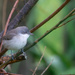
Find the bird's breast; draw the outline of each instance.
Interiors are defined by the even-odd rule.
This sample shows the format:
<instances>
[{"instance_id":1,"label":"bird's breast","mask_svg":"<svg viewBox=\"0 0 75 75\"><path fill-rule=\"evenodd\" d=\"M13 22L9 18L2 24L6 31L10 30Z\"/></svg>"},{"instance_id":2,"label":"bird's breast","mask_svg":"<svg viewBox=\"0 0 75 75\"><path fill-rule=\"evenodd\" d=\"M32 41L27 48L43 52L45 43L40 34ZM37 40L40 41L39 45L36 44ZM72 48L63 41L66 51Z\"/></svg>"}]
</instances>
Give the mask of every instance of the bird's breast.
<instances>
[{"instance_id":1,"label":"bird's breast","mask_svg":"<svg viewBox=\"0 0 75 75\"><path fill-rule=\"evenodd\" d=\"M26 44L27 43L27 40L29 36L28 34L19 34L19 35L14 36L11 40L8 40L4 42L7 42L5 43L5 47L7 47L8 49L10 49L10 50L19 50L19 49L22 49ZM7 43L7 44L6 44Z\"/></svg>"}]
</instances>

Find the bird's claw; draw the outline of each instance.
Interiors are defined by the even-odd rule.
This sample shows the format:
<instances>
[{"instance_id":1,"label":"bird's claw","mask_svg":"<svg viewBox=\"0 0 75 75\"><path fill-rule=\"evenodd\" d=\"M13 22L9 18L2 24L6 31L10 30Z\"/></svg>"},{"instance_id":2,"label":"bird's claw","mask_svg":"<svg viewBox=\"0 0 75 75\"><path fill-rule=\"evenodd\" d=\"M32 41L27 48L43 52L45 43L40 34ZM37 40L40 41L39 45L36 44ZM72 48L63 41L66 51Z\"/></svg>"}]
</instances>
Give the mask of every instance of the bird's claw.
<instances>
[{"instance_id":1,"label":"bird's claw","mask_svg":"<svg viewBox=\"0 0 75 75\"><path fill-rule=\"evenodd\" d=\"M27 58L26 52L24 52L22 48L21 51L23 54L25 58L26 60Z\"/></svg>"}]
</instances>

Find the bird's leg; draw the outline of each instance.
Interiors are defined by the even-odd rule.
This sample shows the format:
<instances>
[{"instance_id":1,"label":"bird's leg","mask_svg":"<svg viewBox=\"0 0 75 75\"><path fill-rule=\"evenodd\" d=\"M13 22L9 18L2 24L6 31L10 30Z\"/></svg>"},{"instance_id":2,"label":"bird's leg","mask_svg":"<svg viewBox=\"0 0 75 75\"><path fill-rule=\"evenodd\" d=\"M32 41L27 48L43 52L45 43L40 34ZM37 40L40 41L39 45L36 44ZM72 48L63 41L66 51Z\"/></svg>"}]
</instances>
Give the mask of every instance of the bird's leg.
<instances>
[{"instance_id":1,"label":"bird's leg","mask_svg":"<svg viewBox=\"0 0 75 75\"><path fill-rule=\"evenodd\" d=\"M14 59L14 58L12 50L11 51L11 57L13 61Z\"/></svg>"},{"instance_id":2,"label":"bird's leg","mask_svg":"<svg viewBox=\"0 0 75 75\"><path fill-rule=\"evenodd\" d=\"M27 58L26 51L25 53L23 49L21 49L21 51L23 54L25 58L26 60Z\"/></svg>"}]
</instances>

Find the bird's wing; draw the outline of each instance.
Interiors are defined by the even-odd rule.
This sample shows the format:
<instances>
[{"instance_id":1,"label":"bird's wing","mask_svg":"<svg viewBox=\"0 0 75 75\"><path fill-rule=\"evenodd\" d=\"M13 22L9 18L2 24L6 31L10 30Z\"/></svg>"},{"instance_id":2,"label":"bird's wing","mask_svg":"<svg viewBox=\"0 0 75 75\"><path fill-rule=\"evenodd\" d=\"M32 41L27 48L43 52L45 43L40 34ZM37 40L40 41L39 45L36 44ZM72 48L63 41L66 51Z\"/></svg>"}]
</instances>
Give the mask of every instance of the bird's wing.
<instances>
[{"instance_id":1,"label":"bird's wing","mask_svg":"<svg viewBox=\"0 0 75 75\"><path fill-rule=\"evenodd\" d=\"M10 40L15 36L17 35L14 33L6 33L5 37L4 35L2 39L3 40Z\"/></svg>"}]
</instances>

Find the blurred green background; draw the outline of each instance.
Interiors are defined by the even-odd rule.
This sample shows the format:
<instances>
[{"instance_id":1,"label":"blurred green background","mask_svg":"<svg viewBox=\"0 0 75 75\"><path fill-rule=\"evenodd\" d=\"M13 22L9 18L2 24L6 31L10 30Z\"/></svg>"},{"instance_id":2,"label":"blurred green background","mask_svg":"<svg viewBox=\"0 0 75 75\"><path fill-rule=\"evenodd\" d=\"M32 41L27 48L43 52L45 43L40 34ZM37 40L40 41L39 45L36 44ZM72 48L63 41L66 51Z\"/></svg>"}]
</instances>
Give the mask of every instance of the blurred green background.
<instances>
[{"instance_id":1,"label":"blurred green background","mask_svg":"<svg viewBox=\"0 0 75 75\"><path fill-rule=\"evenodd\" d=\"M75 25L75 20L70 22L69 23L62 27L55 30L44 38L36 45L28 50L26 53L27 53L28 58L27 60L16 63L13 64L7 67L6 70L7 72L16 73L27 75L31 75L32 73L31 69L32 70L34 70L37 65L42 54L46 46L46 48L45 53L43 58L40 64L36 73L36 75L40 75L43 71L49 64L51 62L52 62L51 66L48 69L44 75L54 75L71 74L75 74L75 27L74 23ZM23 20L19 25L24 25L28 26L29 29L31 29L42 21L55 11L65 0L39 0L37 3L29 13ZM37 39L42 36L45 32L54 26L63 18L74 8L75 8L75 0L71 0L58 14L49 21L46 23L41 27L39 29L35 31L33 36L30 36L29 40L28 38L28 42L27 46L28 45L32 43ZM3 28L4 30L4 26L3 23L5 23L7 19L13 5L15 1L16 0L6 0L7 1L6 6L5 4L5 0L1 0L0 1L0 30L1 32ZM13 14L11 21L12 20L14 16L18 13L21 8L22 8L26 1L24 0L20 0L20 1L14 13ZM3 20L3 16L5 13L6 15ZM6 8L4 11L3 9L4 5ZM8 54L11 52L9 51L6 53ZM72 16L72 17L68 19L68 20L72 18L73 17L75 16ZM13 51L14 53L18 51ZM3 13L6 10L6 11L3 15ZM52 61L53 59L53 63Z\"/></svg>"}]
</instances>

